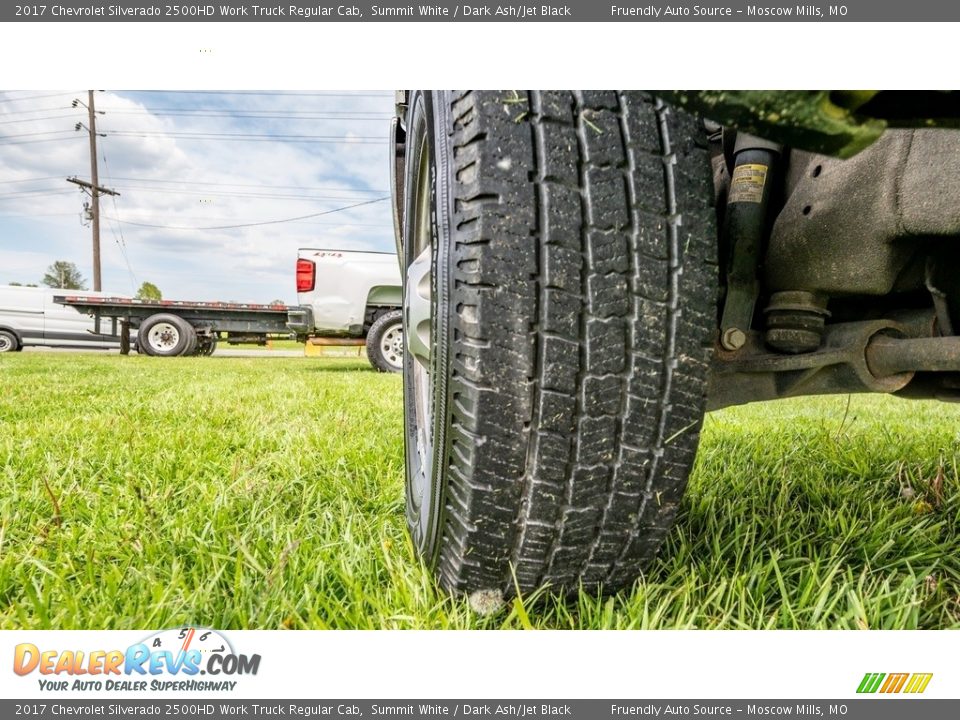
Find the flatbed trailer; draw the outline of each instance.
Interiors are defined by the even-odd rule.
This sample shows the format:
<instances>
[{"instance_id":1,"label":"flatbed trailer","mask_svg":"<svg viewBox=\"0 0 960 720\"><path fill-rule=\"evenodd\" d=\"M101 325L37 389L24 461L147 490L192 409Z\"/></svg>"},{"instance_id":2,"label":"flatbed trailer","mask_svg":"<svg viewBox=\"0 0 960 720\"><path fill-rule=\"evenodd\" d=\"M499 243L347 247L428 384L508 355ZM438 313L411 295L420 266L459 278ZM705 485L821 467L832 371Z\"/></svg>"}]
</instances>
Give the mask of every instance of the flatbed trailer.
<instances>
[{"instance_id":1,"label":"flatbed trailer","mask_svg":"<svg viewBox=\"0 0 960 720\"><path fill-rule=\"evenodd\" d=\"M96 297L77 294L54 296L55 303L72 307L95 318L95 333L117 337L123 354L128 354L131 346L131 331L136 329L138 350L152 356L203 355L212 354L222 333L229 344L250 343L265 344L270 337L294 337L288 325L288 313L300 309L291 306L241 303L164 300L145 300L116 297ZM109 321L109 329L103 326Z\"/></svg>"}]
</instances>

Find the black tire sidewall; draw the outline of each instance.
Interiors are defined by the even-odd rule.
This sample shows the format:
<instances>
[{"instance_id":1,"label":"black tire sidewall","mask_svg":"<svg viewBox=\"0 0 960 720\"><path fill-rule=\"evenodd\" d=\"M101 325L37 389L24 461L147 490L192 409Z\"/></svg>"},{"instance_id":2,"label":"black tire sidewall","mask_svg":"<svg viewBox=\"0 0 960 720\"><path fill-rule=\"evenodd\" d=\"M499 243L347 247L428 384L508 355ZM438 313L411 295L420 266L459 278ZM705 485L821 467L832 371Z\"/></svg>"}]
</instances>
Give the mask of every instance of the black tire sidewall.
<instances>
[{"instance_id":1,"label":"black tire sidewall","mask_svg":"<svg viewBox=\"0 0 960 720\"><path fill-rule=\"evenodd\" d=\"M141 325L138 331L139 345L146 355L160 357L186 356L195 353L197 346L197 337L194 328L180 317L168 314L156 314L148 318ZM158 351L151 346L149 340L149 333L153 326L163 322L168 323L176 327L180 335L180 339L173 349L168 351Z\"/></svg>"},{"instance_id":2,"label":"black tire sidewall","mask_svg":"<svg viewBox=\"0 0 960 720\"><path fill-rule=\"evenodd\" d=\"M22 345L16 335L6 330L0 330L0 337L6 338L9 340L10 346L5 348L0 347L0 352L15 352L22 348Z\"/></svg>"},{"instance_id":3,"label":"black tire sidewall","mask_svg":"<svg viewBox=\"0 0 960 720\"><path fill-rule=\"evenodd\" d=\"M433 385L432 399L431 454L428 467L423 466L417 448L416 403L413 378L413 365L416 361L409 352L404 355L404 413L407 521L417 552L431 570L438 563L443 522L444 492L442 469L448 448L449 422L447 391L450 377L449 351L450 318L448 257L450 237L449 216L450 163L445 161L451 149L437 139L446 137L444 106L446 99L443 92L415 91L409 105L407 127L407 151L415 154L407 158L404 182L403 275L406 283L406 270L415 258L411 229L416 215L416 169L419 165L419 145L424 137L430 157L431 210L434 227L432 270L432 298L431 377ZM418 477L425 490L419 499L414 498L414 479Z\"/></svg>"},{"instance_id":4,"label":"black tire sidewall","mask_svg":"<svg viewBox=\"0 0 960 720\"><path fill-rule=\"evenodd\" d=\"M215 332L210 338L208 342L204 344L198 354L209 357L215 353L218 343L218 337Z\"/></svg>"},{"instance_id":5,"label":"black tire sidewall","mask_svg":"<svg viewBox=\"0 0 960 720\"><path fill-rule=\"evenodd\" d=\"M369 361L373 367L379 371L389 373L397 373L402 372L402 366L398 367L391 364L383 355L380 344L383 336L391 329L398 326L402 328L402 312L398 310L393 310L384 313L377 318L367 335L366 342L366 347Z\"/></svg>"}]
</instances>

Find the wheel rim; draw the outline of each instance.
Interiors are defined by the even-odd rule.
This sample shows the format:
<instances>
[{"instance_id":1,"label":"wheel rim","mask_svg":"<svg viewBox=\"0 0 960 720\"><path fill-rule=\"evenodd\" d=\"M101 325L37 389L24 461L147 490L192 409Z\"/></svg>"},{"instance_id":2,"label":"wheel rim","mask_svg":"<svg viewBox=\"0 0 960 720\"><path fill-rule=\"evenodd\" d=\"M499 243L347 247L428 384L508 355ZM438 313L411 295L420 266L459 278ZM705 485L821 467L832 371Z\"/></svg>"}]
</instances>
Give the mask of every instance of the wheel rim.
<instances>
[{"instance_id":1,"label":"wheel rim","mask_svg":"<svg viewBox=\"0 0 960 720\"><path fill-rule=\"evenodd\" d=\"M423 548L429 532L430 509L423 507L425 499L429 505L431 495L430 486L433 463L433 381L431 365L431 346L433 330L433 266L434 235L432 213L432 193L430 171L430 160L426 132L421 139L414 192L411 245L413 260L406 269L404 307L406 332L405 337L410 359L410 367L416 434L416 460L410 474L409 502L414 515L411 529L417 546Z\"/></svg>"},{"instance_id":2,"label":"wheel rim","mask_svg":"<svg viewBox=\"0 0 960 720\"><path fill-rule=\"evenodd\" d=\"M148 342L153 350L163 352L173 350L180 343L180 332L173 324L165 322L161 322L154 325L148 332Z\"/></svg>"},{"instance_id":3,"label":"wheel rim","mask_svg":"<svg viewBox=\"0 0 960 720\"><path fill-rule=\"evenodd\" d=\"M14 347L13 343L11 339L5 335L0 335L0 352L6 352L11 351Z\"/></svg>"},{"instance_id":4,"label":"wheel rim","mask_svg":"<svg viewBox=\"0 0 960 720\"><path fill-rule=\"evenodd\" d=\"M389 326L382 336L380 342L380 351L382 356L391 367L398 369L402 367L404 347L402 322L397 322L396 324Z\"/></svg>"}]
</instances>

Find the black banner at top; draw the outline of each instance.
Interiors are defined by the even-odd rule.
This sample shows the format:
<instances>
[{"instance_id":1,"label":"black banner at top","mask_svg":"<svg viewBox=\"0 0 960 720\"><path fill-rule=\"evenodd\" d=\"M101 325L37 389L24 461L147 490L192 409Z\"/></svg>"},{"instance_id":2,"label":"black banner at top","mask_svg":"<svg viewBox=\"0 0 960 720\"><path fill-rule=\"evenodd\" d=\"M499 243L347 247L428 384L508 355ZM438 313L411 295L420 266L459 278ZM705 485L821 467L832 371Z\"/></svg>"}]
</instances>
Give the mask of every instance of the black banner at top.
<instances>
[{"instance_id":1,"label":"black banner at top","mask_svg":"<svg viewBox=\"0 0 960 720\"><path fill-rule=\"evenodd\" d=\"M960 4L934 0L849 0L803 4L775 1L692 2L685 0L663 3L634 0L566 0L562 2L524 2L515 0L459 2L454 0L435 0L416 4L395 0L336 2L301 0L220 0L216 2L152 2L148 0L62 0L58 2L18 3L0 6L0 22L150 22L405 22L555 22L850 22L943 22L960 20Z\"/></svg>"}]
</instances>

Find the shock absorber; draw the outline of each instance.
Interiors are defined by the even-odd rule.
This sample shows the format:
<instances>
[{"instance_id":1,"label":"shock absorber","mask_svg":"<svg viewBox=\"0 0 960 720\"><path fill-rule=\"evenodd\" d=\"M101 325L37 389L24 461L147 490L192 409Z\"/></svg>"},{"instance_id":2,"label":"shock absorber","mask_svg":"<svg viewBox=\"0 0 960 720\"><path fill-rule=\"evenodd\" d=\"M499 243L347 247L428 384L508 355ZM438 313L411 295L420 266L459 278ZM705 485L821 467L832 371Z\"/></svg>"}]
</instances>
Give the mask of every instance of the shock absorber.
<instances>
[{"instance_id":1,"label":"shock absorber","mask_svg":"<svg viewBox=\"0 0 960 720\"><path fill-rule=\"evenodd\" d=\"M730 254L727 276L726 296L721 319L720 345L726 350L735 351L743 347L752 324L760 289L757 271L768 226L769 204L782 150L781 146L744 133L738 133L734 149L734 166L731 175L723 226L723 231Z\"/></svg>"}]
</instances>

